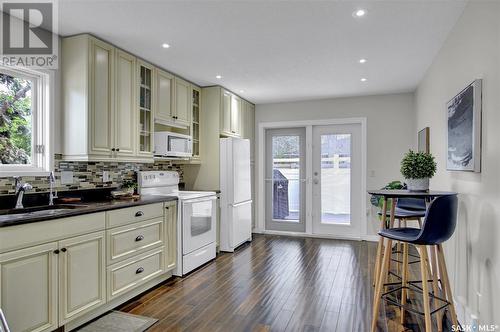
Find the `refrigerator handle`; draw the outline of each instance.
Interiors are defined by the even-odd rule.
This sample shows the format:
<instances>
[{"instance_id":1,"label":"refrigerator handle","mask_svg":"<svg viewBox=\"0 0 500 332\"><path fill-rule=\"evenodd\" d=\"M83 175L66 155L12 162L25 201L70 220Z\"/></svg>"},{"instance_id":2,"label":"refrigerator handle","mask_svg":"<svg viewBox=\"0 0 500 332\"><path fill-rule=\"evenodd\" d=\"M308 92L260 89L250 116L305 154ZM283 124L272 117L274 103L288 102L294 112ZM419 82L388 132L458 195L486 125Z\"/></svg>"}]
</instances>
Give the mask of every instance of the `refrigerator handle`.
<instances>
[{"instance_id":1,"label":"refrigerator handle","mask_svg":"<svg viewBox=\"0 0 500 332\"><path fill-rule=\"evenodd\" d=\"M230 206L235 207L241 206L249 203L252 203L252 200L248 200L246 201L234 204L229 204Z\"/></svg>"}]
</instances>

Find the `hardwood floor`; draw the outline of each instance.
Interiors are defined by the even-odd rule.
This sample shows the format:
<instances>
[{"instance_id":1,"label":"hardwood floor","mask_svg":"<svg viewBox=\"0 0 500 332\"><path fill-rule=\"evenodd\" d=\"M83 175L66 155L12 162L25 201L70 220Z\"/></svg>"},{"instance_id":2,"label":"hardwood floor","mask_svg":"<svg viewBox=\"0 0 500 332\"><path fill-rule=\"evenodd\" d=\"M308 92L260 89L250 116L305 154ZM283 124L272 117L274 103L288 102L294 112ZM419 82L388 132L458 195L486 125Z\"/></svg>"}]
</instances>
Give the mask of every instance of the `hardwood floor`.
<instances>
[{"instance_id":1,"label":"hardwood floor","mask_svg":"<svg viewBox=\"0 0 500 332\"><path fill-rule=\"evenodd\" d=\"M252 243L244 245L235 254L222 254L215 260L184 278L174 278L125 304L119 310L134 314L149 316L160 320L149 331L358 331L370 331L373 293L372 274L376 252L376 243L261 235L256 235ZM392 306L382 305L379 322L379 331L401 331L398 309ZM422 317L407 313L407 331L421 331L424 324ZM411 271L411 275L418 275L418 271Z\"/></svg>"}]
</instances>

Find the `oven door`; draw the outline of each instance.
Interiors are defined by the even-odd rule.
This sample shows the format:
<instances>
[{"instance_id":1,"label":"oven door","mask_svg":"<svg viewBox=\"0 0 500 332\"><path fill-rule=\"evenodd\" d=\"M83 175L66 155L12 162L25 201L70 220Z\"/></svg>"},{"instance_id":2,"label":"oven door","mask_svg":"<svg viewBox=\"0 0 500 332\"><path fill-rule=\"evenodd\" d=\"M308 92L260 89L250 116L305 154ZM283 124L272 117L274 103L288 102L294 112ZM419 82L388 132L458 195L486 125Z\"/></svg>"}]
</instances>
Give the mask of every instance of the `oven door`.
<instances>
[{"instance_id":1,"label":"oven door","mask_svg":"<svg viewBox=\"0 0 500 332\"><path fill-rule=\"evenodd\" d=\"M183 255L188 254L198 249L216 241L215 225L216 219L216 196L210 196L201 198L181 201L183 209L182 213L182 224L183 232L182 247Z\"/></svg>"}]
</instances>

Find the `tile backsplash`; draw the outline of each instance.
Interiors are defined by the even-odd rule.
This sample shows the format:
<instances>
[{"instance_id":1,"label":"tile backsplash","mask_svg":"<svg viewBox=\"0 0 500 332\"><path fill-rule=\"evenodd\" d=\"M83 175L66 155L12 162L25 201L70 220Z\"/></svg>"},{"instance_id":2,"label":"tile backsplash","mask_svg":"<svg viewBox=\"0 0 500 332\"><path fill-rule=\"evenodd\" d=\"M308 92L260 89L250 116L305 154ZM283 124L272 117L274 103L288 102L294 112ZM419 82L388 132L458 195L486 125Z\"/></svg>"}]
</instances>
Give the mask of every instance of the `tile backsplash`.
<instances>
[{"instance_id":1,"label":"tile backsplash","mask_svg":"<svg viewBox=\"0 0 500 332\"><path fill-rule=\"evenodd\" d=\"M73 162L61 160L61 156L56 154L54 162L54 171L56 178L56 182L55 189L59 191L79 190L84 189L102 188L119 187L124 180L135 179L135 172L139 170L154 170L177 171L180 176L180 181L183 182L183 171L181 165L175 165L170 162L156 162L153 164L143 163L105 162ZM25 176L22 181L30 183L33 187L32 192L47 192L49 188L48 180L46 176ZM0 178L0 195L10 195L15 193L14 182L12 177ZM73 184L61 184L61 171L73 171ZM109 182L102 182L102 175L103 171L109 171Z\"/></svg>"}]
</instances>

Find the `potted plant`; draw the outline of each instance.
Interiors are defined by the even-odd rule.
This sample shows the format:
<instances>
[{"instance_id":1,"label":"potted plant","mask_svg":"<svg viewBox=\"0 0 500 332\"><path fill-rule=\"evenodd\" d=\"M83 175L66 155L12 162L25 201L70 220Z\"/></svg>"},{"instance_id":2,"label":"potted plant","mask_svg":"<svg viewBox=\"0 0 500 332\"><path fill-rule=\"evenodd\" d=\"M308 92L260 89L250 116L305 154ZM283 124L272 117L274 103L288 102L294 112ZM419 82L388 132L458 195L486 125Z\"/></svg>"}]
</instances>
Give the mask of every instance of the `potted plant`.
<instances>
[{"instance_id":1,"label":"potted plant","mask_svg":"<svg viewBox=\"0 0 500 332\"><path fill-rule=\"evenodd\" d=\"M134 194L135 191L137 187L137 183L135 181L131 180L124 180L121 186L121 189L126 192L130 195Z\"/></svg>"},{"instance_id":2,"label":"potted plant","mask_svg":"<svg viewBox=\"0 0 500 332\"><path fill-rule=\"evenodd\" d=\"M413 191L425 191L429 189L429 179L436 173L436 163L433 156L429 153L423 152L415 152L410 149L405 155L401 162L401 172L404 177L408 187L408 190Z\"/></svg>"}]
</instances>

